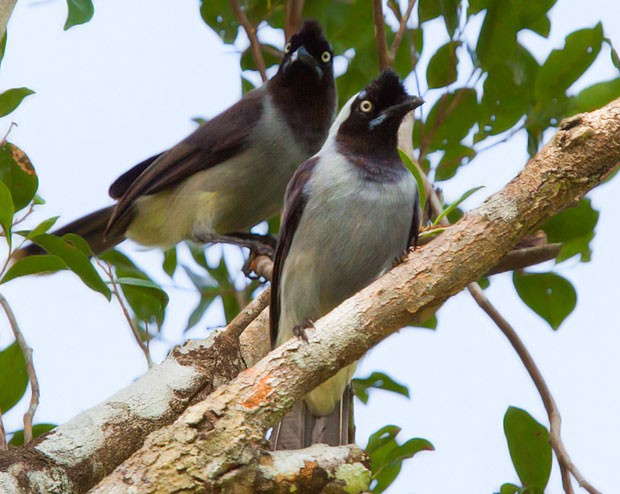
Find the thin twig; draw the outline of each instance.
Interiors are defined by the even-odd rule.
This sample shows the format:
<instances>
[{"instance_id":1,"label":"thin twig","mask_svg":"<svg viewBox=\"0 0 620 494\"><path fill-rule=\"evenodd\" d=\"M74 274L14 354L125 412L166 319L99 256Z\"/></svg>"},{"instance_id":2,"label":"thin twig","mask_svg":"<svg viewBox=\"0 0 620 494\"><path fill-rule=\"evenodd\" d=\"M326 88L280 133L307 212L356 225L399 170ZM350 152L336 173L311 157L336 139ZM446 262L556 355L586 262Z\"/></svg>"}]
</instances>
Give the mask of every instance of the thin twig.
<instances>
[{"instance_id":1,"label":"thin twig","mask_svg":"<svg viewBox=\"0 0 620 494\"><path fill-rule=\"evenodd\" d=\"M15 316L8 302L4 296L0 293L0 303L6 314L16 340L24 356L27 374L29 379L31 390L31 397L28 409L24 415L24 443L26 444L32 440L32 424L34 416L38 407L40 394L39 384L33 361L33 352L31 347L27 343L19 327Z\"/></svg>"},{"instance_id":2,"label":"thin twig","mask_svg":"<svg viewBox=\"0 0 620 494\"><path fill-rule=\"evenodd\" d=\"M285 20L284 24L285 28L285 36L287 40L296 32L300 29L301 25L303 8L304 6L304 0L288 0L286 4L285 16Z\"/></svg>"},{"instance_id":3,"label":"thin twig","mask_svg":"<svg viewBox=\"0 0 620 494\"><path fill-rule=\"evenodd\" d=\"M410 17L413 8L417 0L409 0L409 3L405 13L400 20L400 24L399 29L393 41L389 51L389 58L390 64L393 64L398 50L402 41L404 35L406 31L406 25Z\"/></svg>"},{"instance_id":4,"label":"thin twig","mask_svg":"<svg viewBox=\"0 0 620 494\"><path fill-rule=\"evenodd\" d=\"M262 54L260 44L256 34L256 28L252 26L244 12L241 8L236 0L230 0L230 4L233 11L239 22L243 27L250 42L254 60L264 83L267 79L265 62Z\"/></svg>"},{"instance_id":5,"label":"thin twig","mask_svg":"<svg viewBox=\"0 0 620 494\"><path fill-rule=\"evenodd\" d=\"M0 408L0 451L7 451L8 447L6 439L6 435L2 418L2 411Z\"/></svg>"},{"instance_id":6,"label":"thin twig","mask_svg":"<svg viewBox=\"0 0 620 494\"><path fill-rule=\"evenodd\" d=\"M114 297L116 298L129 325L133 335L138 345L144 354L149 368L153 366L149 350L148 344L145 344L138 329L135 325L123 299L118 289L118 285L115 278L110 264L101 262L97 259L97 263L104 272L110 281L111 291Z\"/></svg>"},{"instance_id":7,"label":"thin twig","mask_svg":"<svg viewBox=\"0 0 620 494\"><path fill-rule=\"evenodd\" d=\"M570 477L567 472L571 473L579 483L580 486L592 494L600 494L600 492L587 482L573 463L561 439L561 417L557 405L545 380L528 350L513 328L489 301L477 283L471 283L468 287L469 292L480 307L486 312L507 338L519 356L536 387L540 395L548 415L550 426L550 444L556 454L562 475L563 486L566 493L573 493Z\"/></svg>"},{"instance_id":8,"label":"thin twig","mask_svg":"<svg viewBox=\"0 0 620 494\"><path fill-rule=\"evenodd\" d=\"M9 126L9 128L3 137L0 141L0 146L4 146L4 145L7 141L8 137L10 134L13 128L17 126L17 123L12 121Z\"/></svg>"},{"instance_id":9,"label":"thin twig","mask_svg":"<svg viewBox=\"0 0 620 494\"><path fill-rule=\"evenodd\" d=\"M373 0L373 15L375 31L375 35L379 59L380 70L384 70L390 67L390 63L388 53L385 30L382 0Z\"/></svg>"}]
</instances>

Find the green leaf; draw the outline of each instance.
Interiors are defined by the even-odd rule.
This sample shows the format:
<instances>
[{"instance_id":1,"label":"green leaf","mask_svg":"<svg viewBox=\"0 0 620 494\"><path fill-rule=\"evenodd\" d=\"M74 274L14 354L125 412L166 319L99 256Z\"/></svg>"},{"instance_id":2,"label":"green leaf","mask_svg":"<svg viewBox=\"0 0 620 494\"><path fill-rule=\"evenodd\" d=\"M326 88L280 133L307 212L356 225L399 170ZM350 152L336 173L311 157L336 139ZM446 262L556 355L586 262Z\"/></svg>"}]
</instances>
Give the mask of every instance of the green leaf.
<instances>
[{"instance_id":1,"label":"green leaf","mask_svg":"<svg viewBox=\"0 0 620 494\"><path fill-rule=\"evenodd\" d=\"M610 55L612 63L620 72L620 58L610 38L605 37L604 40L608 45L610 49Z\"/></svg>"},{"instance_id":2,"label":"green leaf","mask_svg":"<svg viewBox=\"0 0 620 494\"><path fill-rule=\"evenodd\" d=\"M0 63L2 62L5 52L6 48L7 38L7 30L5 30L5 32L0 43Z\"/></svg>"},{"instance_id":3,"label":"green leaf","mask_svg":"<svg viewBox=\"0 0 620 494\"><path fill-rule=\"evenodd\" d=\"M511 56L517 44L517 33L519 29L519 16L514 14L520 11L518 0L503 0L499 1L488 2L486 15L480 31L476 48L476 53L482 68L489 70L494 66L503 62L506 58Z\"/></svg>"},{"instance_id":4,"label":"green leaf","mask_svg":"<svg viewBox=\"0 0 620 494\"><path fill-rule=\"evenodd\" d=\"M437 328L438 321L436 315L434 315L431 317L426 319L422 322L421 323L416 320L412 321L407 325L409 326L434 330Z\"/></svg>"},{"instance_id":5,"label":"green leaf","mask_svg":"<svg viewBox=\"0 0 620 494\"><path fill-rule=\"evenodd\" d=\"M520 487L510 483L506 483L501 486L499 494L515 494L519 493L520 489Z\"/></svg>"},{"instance_id":6,"label":"green leaf","mask_svg":"<svg viewBox=\"0 0 620 494\"><path fill-rule=\"evenodd\" d=\"M120 278L116 278L115 281L118 284L129 286L134 286L150 288L161 290L161 287L154 282L150 280L138 278L128 277L122 277Z\"/></svg>"},{"instance_id":7,"label":"green leaf","mask_svg":"<svg viewBox=\"0 0 620 494\"><path fill-rule=\"evenodd\" d=\"M535 96L538 101L547 101L562 94L589 68L596 58L601 48L603 40L603 32L601 22L593 28L580 30L569 34L566 38L564 47L552 51L540 69L535 87Z\"/></svg>"},{"instance_id":8,"label":"green leaf","mask_svg":"<svg viewBox=\"0 0 620 494\"><path fill-rule=\"evenodd\" d=\"M186 325L185 330L186 331L190 329L200 322L204 314L210 306L212 302L216 299L217 295L213 294L211 295L202 295L197 306L192 312L189 317Z\"/></svg>"},{"instance_id":9,"label":"green leaf","mask_svg":"<svg viewBox=\"0 0 620 494\"><path fill-rule=\"evenodd\" d=\"M357 378L352 380L352 384L354 389L355 394L365 405L368 401L369 396L368 392L370 388L380 389L393 392L409 398L409 390L406 386L395 381L390 377L384 373L378 372L374 372L366 378Z\"/></svg>"},{"instance_id":10,"label":"green leaf","mask_svg":"<svg viewBox=\"0 0 620 494\"><path fill-rule=\"evenodd\" d=\"M530 273L515 271L513 275L513 282L519 296L531 309L548 322L553 329L557 330L566 317L572 312L576 305L577 297L575 289L568 280L554 273Z\"/></svg>"},{"instance_id":11,"label":"green leaf","mask_svg":"<svg viewBox=\"0 0 620 494\"><path fill-rule=\"evenodd\" d=\"M7 242L10 248L13 239L11 238L13 217L15 212L13 202L10 191L4 183L0 181L0 224L2 227Z\"/></svg>"},{"instance_id":12,"label":"green leaf","mask_svg":"<svg viewBox=\"0 0 620 494\"><path fill-rule=\"evenodd\" d=\"M46 423L42 423L38 424L34 424L32 428L32 435L34 439L53 429L58 426L56 424ZM24 430L19 430L14 433L11 439L8 444L12 446L20 446L24 444Z\"/></svg>"},{"instance_id":13,"label":"green leaf","mask_svg":"<svg viewBox=\"0 0 620 494\"><path fill-rule=\"evenodd\" d=\"M435 88L444 87L456 81L457 77L457 66L458 58L455 50L463 44L459 41L451 41L440 47L435 53L430 60L427 69L427 81L429 89Z\"/></svg>"},{"instance_id":14,"label":"green leaf","mask_svg":"<svg viewBox=\"0 0 620 494\"><path fill-rule=\"evenodd\" d=\"M281 58L279 54L280 49L272 45L262 44L261 42L260 47L261 51L266 68L279 65ZM242 71L249 70L258 70L254 60L252 47L250 45L242 54L240 62L241 69Z\"/></svg>"},{"instance_id":15,"label":"green leaf","mask_svg":"<svg viewBox=\"0 0 620 494\"><path fill-rule=\"evenodd\" d=\"M94 255L92 250L90 246L86 240L82 237L76 234L72 233L68 233L61 236L64 240L77 248L87 257L93 257Z\"/></svg>"},{"instance_id":16,"label":"green leaf","mask_svg":"<svg viewBox=\"0 0 620 494\"><path fill-rule=\"evenodd\" d=\"M590 199L580 199L578 206L565 209L552 217L542 226L542 230L547 234L547 240L551 243L562 243L562 249L555 261L559 263L576 255L580 255L581 262L589 262L591 257L590 243L594 236L594 230L598 221L599 213L592 208Z\"/></svg>"},{"instance_id":17,"label":"green leaf","mask_svg":"<svg viewBox=\"0 0 620 494\"><path fill-rule=\"evenodd\" d=\"M398 426L391 425L383 427L379 430L371 435L365 449L371 459L371 466L373 483L372 492L377 493L383 492L393 481L397 476L401 469L403 460L410 458L421 451L428 450L434 450L433 444L424 439L415 438L409 440L402 445L399 445L395 438L401 430Z\"/></svg>"},{"instance_id":18,"label":"green leaf","mask_svg":"<svg viewBox=\"0 0 620 494\"><path fill-rule=\"evenodd\" d=\"M4 413L17 404L25 393L28 385L28 378L24 356L17 342L15 342L0 352L0 382L3 384L0 387L0 410Z\"/></svg>"},{"instance_id":19,"label":"green leaf","mask_svg":"<svg viewBox=\"0 0 620 494\"><path fill-rule=\"evenodd\" d=\"M453 143L447 147L436 169L435 177L435 181L441 181L451 179L455 174L460 166L469 162L476 156L476 151L470 147L457 143Z\"/></svg>"},{"instance_id":20,"label":"green leaf","mask_svg":"<svg viewBox=\"0 0 620 494\"><path fill-rule=\"evenodd\" d=\"M432 108L424 125L420 145L421 150L426 154L436 150L442 150L454 143L460 143L477 121L479 108L476 91L471 88L463 88L442 95Z\"/></svg>"},{"instance_id":21,"label":"green leaf","mask_svg":"<svg viewBox=\"0 0 620 494\"><path fill-rule=\"evenodd\" d=\"M89 259L80 249L63 239L51 234L43 234L32 239L32 241L43 248L49 253L59 257L64 261L69 269L73 272L91 289L102 294L109 300L111 299L111 292L95 268L94 268Z\"/></svg>"},{"instance_id":22,"label":"green leaf","mask_svg":"<svg viewBox=\"0 0 620 494\"><path fill-rule=\"evenodd\" d=\"M620 78L616 78L611 80L597 83L584 89L574 97L570 98L570 113L580 113L589 111L600 108L620 96Z\"/></svg>"},{"instance_id":23,"label":"green leaf","mask_svg":"<svg viewBox=\"0 0 620 494\"><path fill-rule=\"evenodd\" d=\"M26 154L16 146L7 142L0 149L0 179L8 188L11 194L16 213L27 206L28 206L34 197L38 187L38 179L30 161Z\"/></svg>"},{"instance_id":24,"label":"green leaf","mask_svg":"<svg viewBox=\"0 0 620 494\"><path fill-rule=\"evenodd\" d=\"M504 417L504 429L507 440L511 458L516 471L524 487L538 488L542 492L546 487L550 476L552 461L552 451L549 442L549 434L547 429L530 416L525 410L510 406Z\"/></svg>"},{"instance_id":25,"label":"green leaf","mask_svg":"<svg viewBox=\"0 0 620 494\"><path fill-rule=\"evenodd\" d=\"M438 225L441 220L448 215L453 211L464 201L469 197L479 190L485 187L483 186L480 186L467 190L461 197L455 201L442 211L435 220L432 225L434 226Z\"/></svg>"},{"instance_id":26,"label":"green leaf","mask_svg":"<svg viewBox=\"0 0 620 494\"><path fill-rule=\"evenodd\" d=\"M134 284L122 284L121 289L127 302L138 319L150 322L153 321L160 326L163 322L165 317L165 310L169 301L168 295L147 275L139 268L126 256L120 252L112 249L101 255L100 259L113 265L118 279L129 278L140 279L149 282L149 286L137 286Z\"/></svg>"},{"instance_id":27,"label":"green leaf","mask_svg":"<svg viewBox=\"0 0 620 494\"><path fill-rule=\"evenodd\" d=\"M408 169L413 175L416 180L417 184L419 200L421 206L425 208L426 200L426 191L424 185L424 180L418 168L412 160L403 150L399 148L398 151L401 159Z\"/></svg>"},{"instance_id":28,"label":"green leaf","mask_svg":"<svg viewBox=\"0 0 620 494\"><path fill-rule=\"evenodd\" d=\"M38 255L34 256L30 256L19 260L12 265L5 274L0 281L0 284L5 283L13 279L20 277L34 274L51 273L67 269L67 265L60 257L53 255Z\"/></svg>"},{"instance_id":29,"label":"green leaf","mask_svg":"<svg viewBox=\"0 0 620 494\"><path fill-rule=\"evenodd\" d=\"M163 269L170 278L174 278L173 277L178 265L177 260L177 251L176 246L172 246L174 247L169 248L164 251L164 258L162 266Z\"/></svg>"},{"instance_id":30,"label":"green leaf","mask_svg":"<svg viewBox=\"0 0 620 494\"><path fill-rule=\"evenodd\" d=\"M15 88L7 90L0 94L0 117L4 117L14 111L20 104L24 98L34 93L35 92L25 87Z\"/></svg>"},{"instance_id":31,"label":"green leaf","mask_svg":"<svg viewBox=\"0 0 620 494\"><path fill-rule=\"evenodd\" d=\"M55 216L44 220L32 230L26 231L15 232L25 237L26 240L30 240L35 237L42 234L46 233L53 227L57 220L58 220L59 216Z\"/></svg>"},{"instance_id":32,"label":"green leaf","mask_svg":"<svg viewBox=\"0 0 620 494\"><path fill-rule=\"evenodd\" d=\"M442 16L448 32L452 38L458 26L461 4L461 0L419 0L418 9L419 20L420 24L427 21Z\"/></svg>"},{"instance_id":33,"label":"green leaf","mask_svg":"<svg viewBox=\"0 0 620 494\"><path fill-rule=\"evenodd\" d=\"M68 15L63 29L66 31L72 27L77 25L84 24L92 19L94 12L94 6L91 0L67 0L68 11Z\"/></svg>"}]
</instances>

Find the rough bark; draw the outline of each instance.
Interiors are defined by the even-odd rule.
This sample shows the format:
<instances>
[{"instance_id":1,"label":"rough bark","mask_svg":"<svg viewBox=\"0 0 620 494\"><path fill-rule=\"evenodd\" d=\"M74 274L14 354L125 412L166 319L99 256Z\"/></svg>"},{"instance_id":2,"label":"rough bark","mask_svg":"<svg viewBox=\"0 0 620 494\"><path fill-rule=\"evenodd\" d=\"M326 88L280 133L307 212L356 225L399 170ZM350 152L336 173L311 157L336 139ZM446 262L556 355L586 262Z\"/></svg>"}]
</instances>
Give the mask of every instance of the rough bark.
<instances>
[{"instance_id":1,"label":"rough bark","mask_svg":"<svg viewBox=\"0 0 620 494\"><path fill-rule=\"evenodd\" d=\"M406 261L315 323L315 328L307 331L308 341L292 340L276 349L250 369L243 372L229 384L214 391L206 400L191 407L173 424L151 434L142 448L92 491L96 493L116 492L120 485L128 492L150 493L173 487L188 492L222 492L227 481L244 467L258 465L266 429L276 423L293 404L310 390L343 367L358 359L369 349L410 321L417 314L444 301L487 272L525 235L544 220L593 188L618 167L620 160L620 99L602 109L565 120L554 137L515 179L435 240L412 253Z\"/></svg>"}]
</instances>

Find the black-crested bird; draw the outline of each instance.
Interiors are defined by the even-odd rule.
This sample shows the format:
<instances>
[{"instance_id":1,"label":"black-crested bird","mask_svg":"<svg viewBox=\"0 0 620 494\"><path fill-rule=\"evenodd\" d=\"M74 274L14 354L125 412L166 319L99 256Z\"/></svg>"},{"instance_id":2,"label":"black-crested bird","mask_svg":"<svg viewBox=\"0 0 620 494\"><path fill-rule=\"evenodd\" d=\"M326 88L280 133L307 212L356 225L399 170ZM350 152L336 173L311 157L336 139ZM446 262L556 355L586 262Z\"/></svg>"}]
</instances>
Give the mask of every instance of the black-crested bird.
<instances>
[{"instance_id":1,"label":"black-crested bird","mask_svg":"<svg viewBox=\"0 0 620 494\"><path fill-rule=\"evenodd\" d=\"M306 21L300 31L292 36L285 47L283 59L276 74L262 86L247 93L240 101L204 124L188 137L167 151L152 157L135 166L116 180L109 189L111 197L118 201L116 205L102 209L77 220L54 233L60 235L71 232L83 235L96 255L129 238L142 245L167 247L187 239L202 242L227 240L242 245L253 237L246 230L281 211L286 186L298 165L319 150L326 137L336 112L336 92L332 65L333 51L318 22ZM35 244L22 250L17 257L42 252Z\"/></svg>"},{"instance_id":2,"label":"black-crested bird","mask_svg":"<svg viewBox=\"0 0 620 494\"><path fill-rule=\"evenodd\" d=\"M321 150L299 167L288 186L280 238L277 247L272 280L270 323L273 345L281 344L369 284L392 267L410 245L416 245L419 228L419 207L416 181L401 161L397 150L398 130L405 115L423 103L422 99L408 95L397 75L391 71L385 71L367 87L347 102L336 119ZM352 365L345 368L309 393L304 399L307 409L300 403L284 420L272 439L278 449L299 449L321 441L335 446L343 443L342 433L347 427L347 418L337 406L355 370Z\"/></svg>"}]
</instances>

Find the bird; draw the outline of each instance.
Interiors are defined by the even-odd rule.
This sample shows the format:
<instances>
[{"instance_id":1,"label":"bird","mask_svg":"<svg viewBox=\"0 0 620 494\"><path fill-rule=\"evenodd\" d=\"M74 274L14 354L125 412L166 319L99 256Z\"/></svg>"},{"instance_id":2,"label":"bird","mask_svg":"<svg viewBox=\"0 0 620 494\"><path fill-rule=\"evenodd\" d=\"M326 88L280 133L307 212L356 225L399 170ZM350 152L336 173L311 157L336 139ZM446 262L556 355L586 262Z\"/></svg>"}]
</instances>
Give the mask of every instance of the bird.
<instances>
[{"instance_id":1,"label":"bird","mask_svg":"<svg viewBox=\"0 0 620 494\"><path fill-rule=\"evenodd\" d=\"M205 123L177 145L138 164L122 175L110 186L109 195L118 202L74 221L54 233L60 235L74 233L84 236L96 256L128 238L144 246L167 248L184 240L206 243L213 241L226 241L243 245L254 245L252 241L264 239L247 232L252 226L281 212L286 186L298 165L319 150L326 137L337 110L337 96L333 70L333 50L318 21L308 20L286 43L283 56L276 74L263 85L245 94L238 102ZM33 243L17 254L16 258L44 252Z\"/></svg>"},{"instance_id":2,"label":"bird","mask_svg":"<svg viewBox=\"0 0 620 494\"><path fill-rule=\"evenodd\" d=\"M332 125L327 139L318 153L300 165L287 187L281 230L275 254L270 300L270 326L272 346L280 346L295 335L302 337L316 319L321 317L392 268L409 248L417 244L420 219L420 210L416 180L400 159L397 147L398 130L404 116L422 104L422 99L408 94L395 72L386 70L346 103ZM343 411L341 398L354 372L354 364L343 369L304 397L305 406L299 403L273 433L271 439L274 449L301 449L319 441L334 446L342 445L348 414Z\"/></svg>"}]
</instances>

